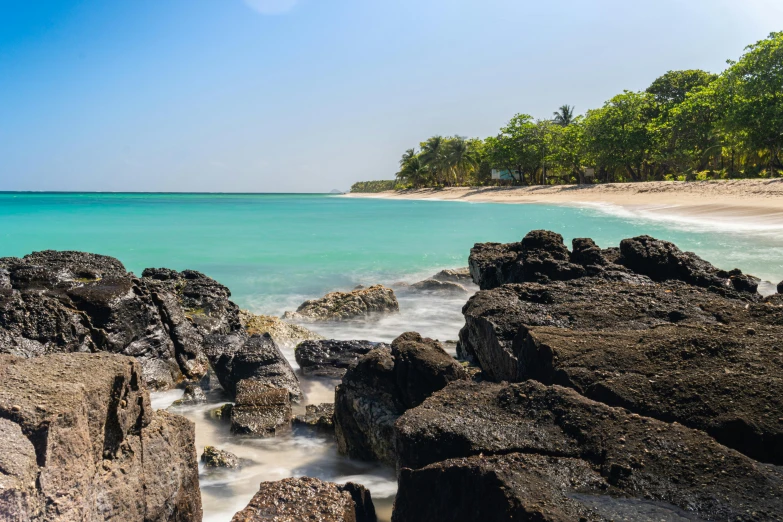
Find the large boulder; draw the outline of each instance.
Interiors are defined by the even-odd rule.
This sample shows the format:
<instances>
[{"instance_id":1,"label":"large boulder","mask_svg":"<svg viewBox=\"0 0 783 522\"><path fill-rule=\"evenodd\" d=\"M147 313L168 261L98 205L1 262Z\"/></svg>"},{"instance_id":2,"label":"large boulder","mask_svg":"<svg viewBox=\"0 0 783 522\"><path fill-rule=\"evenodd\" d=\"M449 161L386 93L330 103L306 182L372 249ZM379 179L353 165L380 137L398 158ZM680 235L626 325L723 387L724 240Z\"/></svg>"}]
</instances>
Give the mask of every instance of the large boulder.
<instances>
[{"instance_id":1,"label":"large boulder","mask_svg":"<svg viewBox=\"0 0 783 522\"><path fill-rule=\"evenodd\" d=\"M377 348L388 348L387 344L361 340L340 341L336 340L318 340L316 341L303 341L296 347L295 356L303 374L308 376L334 378L342 379L348 368L355 364L360 357Z\"/></svg>"},{"instance_id":2,"label":"large boulder","mask_svg":"<svg viewBox=\"0 0 783 522\"><path fill-rule=\"evenodd\" d=\"M255 315L244 310L240 312L240 319L246 331L250 335L258 335L269 334L272 338L277 346L283 349L294 349L301 341L320 340L325 338L301 326L284 321L275 316Z\"/></svg>"},{"instance_id":3,"label":"large boulder","mask_svg":"<svg viewBox=\"0 0 783 522\"><path fill-rule=\"evenodd\" d=\"M230 414L231 432L240 435L251 435L263 437L274 437L280 434L290 432L293 416L289 390L282 388L278 388L257 380L246 379L238 382L236 388L236 398Z\"/></svg>"},{"instance_id":4,"label":"large boulder","mask_svg":"<svg viewBox=\"0 0 783 522\"><path fill-rule=\"evenodd\" d=\"M28 359L0 354L0 472L0 512L14 520L188 521L202 519L193 424L184 418L164 411L153 412L142 378L142 369L135 359L111 354L56 354Z\"/></svg>"},{"instance_id":5,"label":"large boulder","mask_svg":"<svg viewBox=\"0 0 783 522\"><path fill-rule=\"evenodd\" d=\"M253 380L277 388L288 390L292 402L299 403L303 396L299 381L289 363L282 354L269 334L248 336L243 330L227 335L216 334L205 338L205 351L223 389L233 397L237 395L237 383L243 380Z\"/></svg>"},{"instance_id":6,"label":"large boulder","mask_svg":"<svg viewBox=\"0 0 783 522\"><path fill-rule=\"evenodd\" d=\"M467 294L468 292L465 287L458 283L450 281L442 281L434 279L428 279L409 285L405 290L410 293L418 293L444 295L454 295L458 296Z\"/></svg>"},{"instance_id":7,"label":"large boulder","mask_svg":"<svg viewBox=\"0 0 783 522\"><path fill-rule=\"evenodd\" d=\"M779 520L783 514L780 493L783 489L783 475L777 467L763 465L720 444L706 434L675 423L662 422L584 398L572 390L531 381L515 384L455 382L429 397L420 407L409 410L397 421L396 433L400 482L394 520L505 520L530 517L532 512L539 513L539 520L615 520L623 514L644 513L649 502L660 503L647 519L686 512L703 520ZM614 497L627 499L617 504Z\"/></svg>"},{"instance_id":8,"label":"large boulder","mask_svg":"<svg viewBox=\"0 0 783 522\"><path fill-rule=\"evenodd\" d=\"M781 282L777 284L777 293L779 294L783 294L783 281L781 281Z\"/></svg>"},{"instance_id":9,"label":"large boulder","mask_svg":"<svg viewBox=\"0 0 783 522\"><path fill-rule=\"evenodd\" d=\"M445 269L432 276L431 279L432 279L444 282L450 282L462 284L467 284L472 283L472 278L469 267L463 267L465 268L449 269Z\"/></svg>"},{"instance_id":10,"label":"large boulder","mask_svg":"<svg viewBox=\"0 0 783 522\"><path fill-rule=\"evenodd\" d=\"M357 364L349 369L335 392L335 432L340 452L354 458L365 460L378 460L393 464L396 458L393 436L394 421L407 409L416 406L430 394L454 380L468 379L467 374L460 364L445 352L438 342L431 339L424 339L416 333L406 333L394 341L391 348L376 348L360 359Z\"/></svg>"},{"instance_id":11,"label":"large boulder","mask_svg":"<svg viewBox=\"0 0 783 522\"><path fill-rule=\"evenodd\" d=\"M333 403L323 403L316 405L307 405L305 414L298 415L294 418L293 425L296 428L302 428L320 433L334 433L334 412L335 408Z\"/></svg>"},{"instance_id":12,"label":"large boulder","mask_svg":"<svg viewBox=\"0 0 783 522\"><path fill-rule=\"evenodd\" d=\"M246 508L234 515L231 522L264 522L273 520L277 522L300 522L306 520L316 520L320 522L373 522L377 520L370 492L359 484L349 483L341 485L308 477L290 478L275 482L262 482L258 491Z\"/></svg>"},{"instance_id":13,"label":"large boulder","mask_svg":"<svg viewBox=\"0 0 783 522\"><path fill-rule=\"evenodd\" d=\"M306 301L294 312L285 312L283 319L307 322L330 321L342 321L399 311L399 305L392 289L380 285L376 285L368 288L359 288L349 292L332 292L319 299Z\"/></svg>"},{"instance_id":14,"label":"large boulder","mask_svg":"<svg viewBox=\"0 0 783 522\"><path fill-rule=\"evenodd\" d=\"M235 455L227 451L218 449L213 446L205 446L200 459L206 468L213 468L236 469L240 467L240 459Z\"/></svg>"},{"instance_id":15,"label":"large boulder","mask_svg":"<svg viewBox=\"0 0 783 522\"><path fill-rule=\"evenodd\" d=\"M226 288L198 272L148 268L141 279L130 273L114 258L80 252L43 251L20 258L0 258L0 352L30 357L48 353L95 352L104 351L136 357L141 362L145 384L153 388L167 389L184 379L198 380L206 374L208 365L202 349L204 336L218 332L227 333L239 327L237 307L227 299L231 295Z\"/></svg>"}]
</instances>

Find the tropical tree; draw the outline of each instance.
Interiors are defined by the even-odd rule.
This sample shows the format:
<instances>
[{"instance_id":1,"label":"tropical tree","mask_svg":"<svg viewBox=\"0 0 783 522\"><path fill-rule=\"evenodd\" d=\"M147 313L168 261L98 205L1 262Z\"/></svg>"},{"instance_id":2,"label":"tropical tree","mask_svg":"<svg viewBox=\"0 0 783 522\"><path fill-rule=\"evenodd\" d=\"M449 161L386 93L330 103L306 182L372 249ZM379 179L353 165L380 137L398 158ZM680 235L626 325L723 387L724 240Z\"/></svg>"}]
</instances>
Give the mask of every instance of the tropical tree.
<instances>
[{"instance_id":1,"label":"tropical tree","mask_svg":"<svg viewBox=\"0 0 783 522\"><path fill-rule=\"evenodd\" d=\"M451 178L452 176L458 185L462 185L467 178L473 173L478 166L479 162L478 156L470 141L463 137L456 136L446 140L443 153L444 166Z\"/></svg>"},{"instance_id":2,"label":"tropical tree","mask_svg":"<svg viewBox=\"0 0 783 522\"><path fill-rule=\"evenodd\" d=\"M445 172L446 168L445 159L445 149L446 141L441 135L435 135L419 145L421 146L420 160L423 165L427 167L435 183L440 185L445 182Z\"/></svg>"},{"instance_id":3,"label":"tropical tree","mask_svg":"<svg viewBox=\"0 0 783 522\"><path fill-rule=\"evenodd\" d=\"M574 120L574 106L565 105L561 106L558 110L553 113L554 116L553 121L557 124L565 127L571 124Z\"/></svg>"},{"instance_id":4,"label":"tropical tree","mask_svg":"<svg viewBox=\"0 0 783 522\"><path fill-rule=\"evenodd\" d=\"M400 161L400 170L397 174L397 179L403 184L407 184L417 188L428 185L429 171L420 159L420 155L416 153L415 149L408 149L403 155Z\"/></svg>"}]
</instances>

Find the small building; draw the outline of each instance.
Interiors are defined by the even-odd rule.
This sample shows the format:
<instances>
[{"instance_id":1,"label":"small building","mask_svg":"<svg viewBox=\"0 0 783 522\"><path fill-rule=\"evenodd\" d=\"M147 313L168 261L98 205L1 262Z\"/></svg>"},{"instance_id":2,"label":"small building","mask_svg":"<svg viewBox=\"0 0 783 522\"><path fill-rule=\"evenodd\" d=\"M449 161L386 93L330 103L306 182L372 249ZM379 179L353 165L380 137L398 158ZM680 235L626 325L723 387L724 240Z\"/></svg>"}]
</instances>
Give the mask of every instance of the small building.
<instances>
[{"instance_id":1,"label":"small building","mask_svg":"<svg viewBox=\"0 0 783 522\"><path fill-rule=\"evenodd\" d=\"M516 179L508 169L492 169L491 174L491 179L496 180L512 180Z\"/></svg>"}]
</instances>

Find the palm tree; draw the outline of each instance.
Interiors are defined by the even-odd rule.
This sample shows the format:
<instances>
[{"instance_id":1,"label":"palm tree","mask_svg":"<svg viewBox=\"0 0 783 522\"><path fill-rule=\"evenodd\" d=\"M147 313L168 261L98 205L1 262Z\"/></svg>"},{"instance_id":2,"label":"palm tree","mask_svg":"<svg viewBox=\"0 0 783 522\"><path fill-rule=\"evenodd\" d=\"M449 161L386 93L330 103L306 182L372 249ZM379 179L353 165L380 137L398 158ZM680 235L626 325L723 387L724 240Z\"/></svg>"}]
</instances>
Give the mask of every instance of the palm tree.
<instances>
[{"instance_id":1,"label":"palm tree","mask_svg":"<svg viewBox=\"0 0 783 522\"><path fill-rule=\"evenodd\" d=\"M420 162L428 168L433 175L436 183L440 183L442 174L443 174L445 141L442 136L437 135L430 138L421 144Z\"/></svg>"},{"instance_id":2,"label":"palm tree","mask_svg":"<svg viewBox=\"0 0 783 522\"><path fill-rule=\"evenodd\" d=\"M459 136L455 136L447 141L444 150L444 162L449 173L454 175L455 180L457 184L462 184L467 176L474 171L478 164L476 155L465 138Z\"/></svg>"},{"instance_id":3,"label":"palm tree","mask_svg":"<svg viewBox=\"0 0 783 522\"><path fill-rule=\"evenodd\" d=\"M554 116L553 121L557 124L565 127L569 125L573 122L574 118L574 107L566 104L560 107L559 110L553 113Z\"/></svg>"},{"instance_id":4,"label":"palm tree","mask_svg":"<svg viewBox=\"0 0 783 522\"><path fill-rule=\"evenodd\" d=\"M420 155L415 152L415 149L408 149L403 155L400 161L400 170L397 174L397 178L402 181L409 183L418 188L426 184L428 172L426 167L420 160Z\"/></svg>"}]
</instances>

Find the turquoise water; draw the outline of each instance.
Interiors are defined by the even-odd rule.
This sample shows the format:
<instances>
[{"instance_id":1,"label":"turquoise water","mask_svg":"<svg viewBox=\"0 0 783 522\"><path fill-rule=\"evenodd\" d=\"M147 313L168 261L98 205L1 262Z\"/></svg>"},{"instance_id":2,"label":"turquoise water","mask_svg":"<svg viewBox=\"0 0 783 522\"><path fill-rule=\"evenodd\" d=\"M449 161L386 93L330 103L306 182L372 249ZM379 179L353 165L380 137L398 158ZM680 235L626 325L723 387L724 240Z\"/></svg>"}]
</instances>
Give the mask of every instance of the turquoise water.
<instances>
[{"instance_id":1,"label":"turquoise water","mask_svg":"<svg viewBox=\"0 0 783 522\"><path fill-rule=\"evenodd\" d=\"M197 269L228 285L240 306L264 313L280 313L307 298L338 288L350 288L358 284L416 279L445 267L465 266L470 247L477 241L516 241L531 229L546 228L560 232L565 238L592 237L602 246L616 245L620 239L643 233L670 240L726 269L736 267L774 282L783 280L783 230L736 230L721 232L713 227L650 221L645 219L607 214L603 209L556 206L364 199L317 195L101 194L0 193L0 256L20 256L40 249L72 249L114 255L136 274L150 266Z\"/></svg>"}]
</instances>

